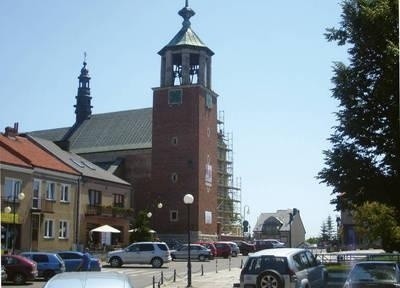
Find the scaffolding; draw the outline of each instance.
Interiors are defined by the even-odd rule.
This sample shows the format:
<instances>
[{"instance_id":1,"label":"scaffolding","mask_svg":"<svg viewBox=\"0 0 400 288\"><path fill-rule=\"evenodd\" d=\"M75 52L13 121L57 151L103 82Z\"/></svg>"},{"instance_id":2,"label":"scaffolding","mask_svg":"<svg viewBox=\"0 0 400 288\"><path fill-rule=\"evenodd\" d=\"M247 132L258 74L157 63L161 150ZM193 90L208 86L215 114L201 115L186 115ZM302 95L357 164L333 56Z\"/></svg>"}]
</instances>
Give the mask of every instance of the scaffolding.
<instances>
[{"instance_id":1,"label":"scaffolding","mask_svg":"<svg viewBox=\"0 0 400 288\"><path fill-rule=\"evenodd\" d=\"M241 178L234 178L233 159L233 137L232 133L225 133L224 122L224 112L219 110L218 121L217 123L218 127L218 182L217 206L218 220L220 227L220 234L236 236L242 236L242 227L241 222L242 218L241 213Z\"/></svg>"}]
</instances>

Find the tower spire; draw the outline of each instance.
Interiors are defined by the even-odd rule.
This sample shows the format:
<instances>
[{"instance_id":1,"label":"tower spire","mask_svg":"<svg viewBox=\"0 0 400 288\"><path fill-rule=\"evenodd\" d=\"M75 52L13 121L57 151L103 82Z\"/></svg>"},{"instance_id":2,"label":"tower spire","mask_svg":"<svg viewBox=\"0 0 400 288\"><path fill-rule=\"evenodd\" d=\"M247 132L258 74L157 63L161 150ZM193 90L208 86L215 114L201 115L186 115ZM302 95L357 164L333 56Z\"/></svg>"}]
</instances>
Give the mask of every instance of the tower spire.
<instances>
[{"instance_id":1,"label":"tower spire","mask_svg":"<svg viewBox=\"0 0 400 288\"><path fill-rule=\"evenodd\" d=\"M91 110L92 106L91 105L91 101L92 97L90 95L90 81L91 77L89 76L89 72L86 66L87 66L86 58L88 53L84 52L84 57L83 66L81 69L80 74L78 78L79 82L78 92L76 98L76 105L74 105L75 109L76 119L76 123L80 123L90 117L92 112Z\"/></svg>"},{"instance_id":2,"label":"tower spire","mask_svg":"<svg viewBox=\"0 0 400 288\"><path fill-rule=\"evenodd\" d=\"M181 9L178 13L184 20L182 24L184 29L185 29L189 28L191 24L189 19L196 14L195 13L190 7L189 9L189 4L188 0L186 0L185 3L185 7Z\"/></svg>"}]
</instances>

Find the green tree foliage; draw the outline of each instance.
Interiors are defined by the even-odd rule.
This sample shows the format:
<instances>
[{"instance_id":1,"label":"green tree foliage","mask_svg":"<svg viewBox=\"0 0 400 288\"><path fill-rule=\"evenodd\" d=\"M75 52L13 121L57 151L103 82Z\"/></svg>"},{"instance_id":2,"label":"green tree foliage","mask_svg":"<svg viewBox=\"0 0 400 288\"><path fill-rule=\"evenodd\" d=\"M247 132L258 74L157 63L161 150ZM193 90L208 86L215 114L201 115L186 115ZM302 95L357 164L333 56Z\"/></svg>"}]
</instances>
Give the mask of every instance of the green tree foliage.
<instances>
[{"instance_id":1,"label":"green tree foliage","mask_svg":"<svg viewBox=\"0 0 400 288\"><path fill-rule=\"evenodd\" d=\"M140 211L138 214L137 218L135 220L133 225L134 227L133 231L130 235L130 242L148 241L152 241L152 235L150 232L150 220L147 216L147 215L146 211Z\"/></svg>"},{"instance_id":2,"label":"green tree foliage","mask_svg":"<svg viewBox=\"0 0 400 288\"><path fill-rule=\"evenodd\" d=\"M367 240L369 244L379 240L382 242L382 248L387 251L400 250L400 226L398 226L398 220L396 217L395 209L387 205L376 202L367 202L357 207L354 211L354 219L357 231L362 238Z\"/></svg>"},{"instance_id":3,"label":"green tree foliage","mask_svg":"<svg viewBox=\"0 0 400 288\"><path fill-rule=\"evenodd\" d=\"M375 201L388 204L396 208L397 219L400 219L400 199L398 195L400 187L400 144L399 111L399 45L398 0L343 0L342 5L342 20L339 28L330 28L325 35L328 41L334 41L341 45L348 46L349 64L338 62L334 64L334 69L332 96L339 101L339 110L336 114L338 123L329 139L332 145L331 149L324 152L326 167L321 170L317 177L322 182L333 188L332 193L336 197L330 201L336 205L337 210L351 209L356 205L361 205L367 201Z\"/></svg>"}]
</instances>

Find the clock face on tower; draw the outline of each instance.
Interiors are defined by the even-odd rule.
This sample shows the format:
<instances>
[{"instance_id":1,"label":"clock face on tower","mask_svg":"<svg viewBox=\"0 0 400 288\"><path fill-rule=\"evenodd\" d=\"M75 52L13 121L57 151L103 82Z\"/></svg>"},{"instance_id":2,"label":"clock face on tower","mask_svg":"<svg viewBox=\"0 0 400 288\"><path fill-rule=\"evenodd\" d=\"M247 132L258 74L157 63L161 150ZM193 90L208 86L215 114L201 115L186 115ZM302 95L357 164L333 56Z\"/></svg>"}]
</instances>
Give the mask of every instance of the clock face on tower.
<instances>
[{"instance_id":1,"label":"clock face on tower","mask_svg":"<svg viewBox=\"0 0 400 288\"><path fill-rule=\"evenodd\" d=\"M182 89L172 89L168 91L168 104L175 104L175 105L183 103L182 102Z\"/></svg>"}]
</instances>

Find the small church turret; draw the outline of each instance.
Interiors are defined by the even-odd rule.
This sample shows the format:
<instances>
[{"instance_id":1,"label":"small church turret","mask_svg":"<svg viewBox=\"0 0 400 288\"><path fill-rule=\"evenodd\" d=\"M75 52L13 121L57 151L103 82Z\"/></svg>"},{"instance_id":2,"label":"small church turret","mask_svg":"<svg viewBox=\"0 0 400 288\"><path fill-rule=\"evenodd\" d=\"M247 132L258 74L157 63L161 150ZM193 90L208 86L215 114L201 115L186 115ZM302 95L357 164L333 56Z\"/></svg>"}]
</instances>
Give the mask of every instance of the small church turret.
<instances>
[{"instance_id":1,"label":"small church turret","mask_svg":"<svg viewBox=\"0 0 400 288\"><path fill-rule=\"evenodd\" d=\"M76 120L75 124L79 124L91 116L92 113L91 108L94 106L91 106L91 101L92 97L90 95L90 79L86 61L84 61L79 78L78 76L79 82L78 92L76 98L76 105L74 105L75 108ZM85 57L86 59L86 52Z\"/></svg>"}]
</instances>

